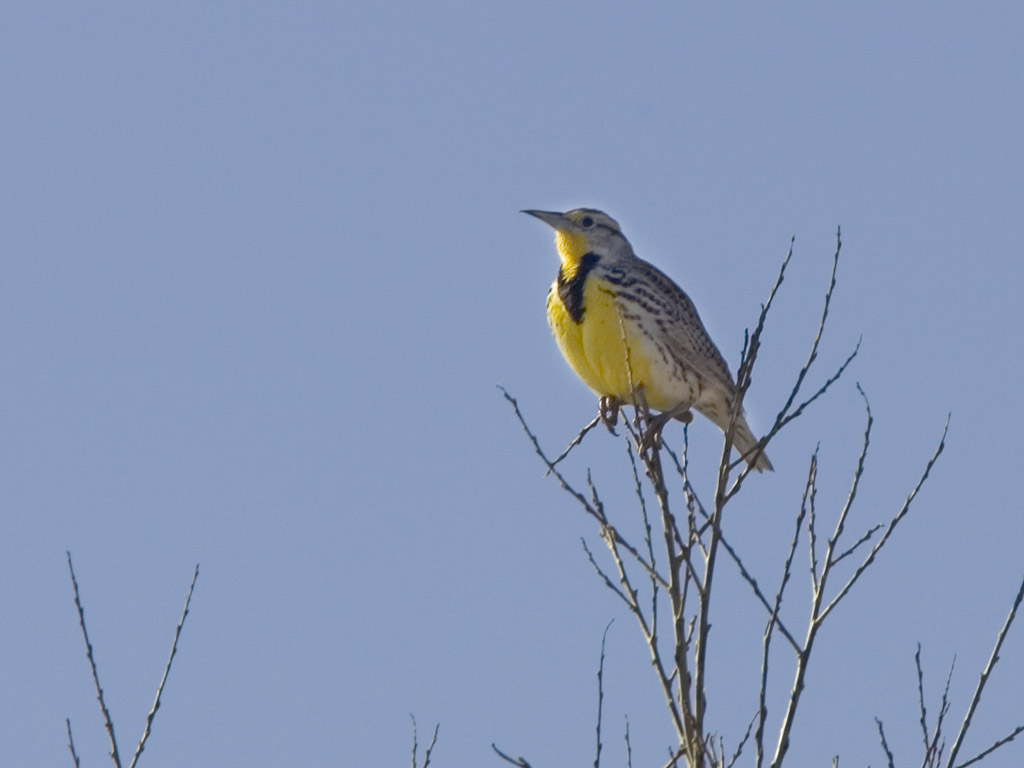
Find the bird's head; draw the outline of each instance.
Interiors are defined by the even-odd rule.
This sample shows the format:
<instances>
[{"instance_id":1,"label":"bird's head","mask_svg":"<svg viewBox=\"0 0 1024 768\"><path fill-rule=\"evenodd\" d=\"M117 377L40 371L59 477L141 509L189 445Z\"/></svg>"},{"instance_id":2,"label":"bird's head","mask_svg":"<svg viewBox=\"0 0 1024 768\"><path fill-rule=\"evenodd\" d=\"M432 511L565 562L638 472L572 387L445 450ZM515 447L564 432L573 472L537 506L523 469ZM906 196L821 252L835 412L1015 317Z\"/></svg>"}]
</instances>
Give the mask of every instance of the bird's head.
<instances>
[{"instance_id":1,"label":"bird's head","mask_svg":"<svg viewBox=\"0 0 1024 768\"><path fill-rule=\"evenodd\" d=\"M594 209L580 208L563 213L535 210L524 210L523 212L531 215L550 225L556 231L556 243L563 266L573 271L585 254L592 253L605 258L613 258L631 254L631 248L622 233L617 222L605 213Z\"/></svg>"}]
</instances>

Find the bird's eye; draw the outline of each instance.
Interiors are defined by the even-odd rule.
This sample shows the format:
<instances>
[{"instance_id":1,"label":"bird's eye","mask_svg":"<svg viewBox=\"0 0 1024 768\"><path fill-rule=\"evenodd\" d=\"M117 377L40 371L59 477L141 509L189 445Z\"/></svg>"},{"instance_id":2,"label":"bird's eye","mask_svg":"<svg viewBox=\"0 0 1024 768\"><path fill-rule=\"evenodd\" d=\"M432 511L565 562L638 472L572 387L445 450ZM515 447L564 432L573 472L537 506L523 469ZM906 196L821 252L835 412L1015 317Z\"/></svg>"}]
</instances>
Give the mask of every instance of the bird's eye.
<instances>
[{"instance_id":1,"label":"bird's eye","mask_svg":"<svg viewBox=\"0 0 1024 768\"><path fill-rule=\"evenodd\" d=\"M589 216L585 216L580 221L581 225L585 228L590 228L594 223L594 219Z\"/></svg>"}]
</instances>

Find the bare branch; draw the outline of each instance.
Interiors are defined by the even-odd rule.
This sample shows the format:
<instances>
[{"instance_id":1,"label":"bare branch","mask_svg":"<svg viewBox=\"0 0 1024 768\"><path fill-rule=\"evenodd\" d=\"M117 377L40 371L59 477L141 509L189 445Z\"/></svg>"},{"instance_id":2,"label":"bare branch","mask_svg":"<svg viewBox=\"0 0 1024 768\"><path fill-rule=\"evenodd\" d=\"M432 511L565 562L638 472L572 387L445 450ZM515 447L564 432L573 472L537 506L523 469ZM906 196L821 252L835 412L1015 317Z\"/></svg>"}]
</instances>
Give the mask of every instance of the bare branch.
<instances>
[{"instance_id":1,"label":"bare branch","mask_svg":"<svg viewBox=\"0 0 1024 768\"><path fill-rule=\"evenodd\" d=\"M439 723L436 723L430 744L425 751L423 768L428 768L433 750L436 744L439 731Z\"/></svg>"},{"instance_id":2,"label":"bare branch","mask_svg":"<svg viewBox=\"0 0 1024 768\"><path fill-rule=\"evenodd\" d=\"M534 434L527 425L516 400L503 388L499 387L504 397L512 406L521 427L530 440L534 448L535 452L546 466L550 474L556 478L563 489L577 500L583 508L585 512L611 531L617 543L627 550L635 560L652 578L656 579L666 589L669 583L654 569L653 565L646 561L635 547L631 544L609 523L601 510L594 507L586 497L572 486L547 457Z\"/></svg>"},{"instance_id":3,"label":"bare branch","mask_svg":"<svg viewBox=\"0 0 1024 768\"><path fill-rule=\"evenodd\" d=\"M1008 735L998 740L989 747L974 757L967 761L959 764L956 768L965 768L982 760L997 749L1013 740L1017 736L1024 732L1024 724L1018 726Z\"/></svg>"},{"instance_id":4,"label":"bare branch","mask_svg":"<svg viewBox=\"0 0 1024 768\"><path fill-rule=\"evenodd\" d=\"M596 561L585 540L581 536L581 543L589 561L600 578L604 581L605 585L619 596L626 604L633 613L637 610L634 599L627 597L602 569Z\"/></svg>"},{"instance_id":5,"label":"bare branch","mask_svg":"<svg viewBox=\"0 0 1024 768\"><path fill-rule=\"evenodd\" d=\"M726 764L725 768L733 768L733 767L740 756L744 747L749 739L751 735L754 723L758 719L756 714L749 723L744 735L738 744L737 747L728 763Z\"/></svg>"},{"instance_id":6,"label":"bare branch","mask_svg":"<svg viewBox=\"0 0 1024 768\"><path fill-rule=\"evenodd\" d=\"M768 435L773 436L780 430L797 418L813 403L824 394L832 385L838 381L848 367L856 357L862 340L858 339L854 349L834 373L822 385L817 391L804 401L792 412L782 418L782 412L779 419ZM798 384L793 393L799 388Z\"/></svg>"},{"instance_id":7,"label":"bare branch","mask_svg":"<svg viewBox=\"0 0 1024 768\"><path fill-rule=\"evenodd\" d=\"M684 757L685 751L681 748L672 753L671 752L668 762L662 768L675 768L678 764L680 759Z\"/></svg>"},{"instance_id":8,"label":"bare branch","mask_svg":"<svg viewBox=\"0 0 1024 768\"><path fill-rule=\"evenodd\" d=\"M684 732L683 720L675 703L672 688L672 676L666 672L661 656L656 633L653 626L649 626L639 606L636 590L632 588L620 557L614 547L614 540L605 532L603 536L611 551L620 573L620 582L625 587L625 591L619 588L597 563L585 540L581 538L581 542L589 561L606 586L618 595L636 618L651 653L651 660L661 687L665 696L667 706L680 739Z\"/></svg>"},{"instance_id":9,"label":"bare branch","mask_svg":"<svg viewBox=\"0 0 1024 768\"><path fill-rule=\"evenodd\" d=\"M851 487L837 520L835 528L831 537L827 539L825 561L820 575L818 591L815 595L815 614L821 602L828 577L837 561L834 553L845 527L846 520L852 507L865 467L866 458L869 448L873 418L868 399L858 383L857 388L864 401L867 418L863 441Z\"/></svg>"},{"instance_id":10,"label":"bare branch","mask_svg":"<svg viewBox=\"0 0 1024 768\"><path fill-rule=\"evenodd\" d=\"M792 258L795 236L791 240L787 254L780 266L779 273L766 301L762 306L757 323L753 333L744 335L744 342L736 379L735 396L730 405L730 416L728 425L724 432L723 454L720 463L720 474L728 475L734 467L747 460L747 466L741 470L730 491L724 497L725 502L738 492L743 480L753 470L753 465L763 452L774 432L764 438L757 449L747 457L741 457L734 463L730 463L736 424L742 411L743 400L752 383L752 373L760 348L760 340L768 314L775 298L784 280L785 272Z\"/></svg>"},{"instance_id":11,"label":"bare branch","mask_svg":"<svg viewBox=\"0 0 1024 768\"><path fill-rule=\"evenodd\" d=\"M805 483L804 497L808 510L808 523L810 566L812 591L815 595L820 591L818 563L817 558L817 542L815 504L816 498L816 478L820 443L812 455L807 479Z\"/></svg>"},{"instance_id":12,"label":"bare branch","mask_svg":"<svg viewBox=\"0 0 1024 768\"><path fill-rule=\"evenodd\" d=\"M836 277L841 247L841 232L837 227L837 238L829 284L825 295L822 313L817 331L807 360L799 372L791 394L776 418L776 423L770 434L777 432L786 421L792 421L786 417L802 386L804 380L811 366L817 357L817 353L823 334L832 296L836 283ZM797 411L801 411L812 401L807 401ZM834 378L838 378L846 364L845 364ZM853 358L852 354L847 363ZM790 259L787 255L786 263ZM792 252L792 240L790 250Z\"/></svg>"},{"instance_id":13,"label":"bare branch","mask_svg":"<svg viewBox=\"0 0 1024 768\"><path fill-rule=\"evenodd\" d=\"M629 440L625 440L626 448L634 480L634 490L638 500L645 532L644 537L647 548L648 557L652 567L656 567L656 562L653 544L653 533L648 514L647 507L632 445ZM658 580L651 576L651 629L652 635L657 636L658 600Z\"/></svg>"},{"instance_id":14,"label":"bare branch","mask_svg":"<svg viewBox=\"0 0 1024 768\"><path fill-rule=\"evenodd\" d=\"M409 715L412 722L413 732L413 740L411 758L411 768L417 768L418 739L417 724L414 714L410 713Z\"/></svg>"},{"instance_id":15,"label":"bare branch","mask_svg":"<svg viewBox=\"0 0 1024 768\"><path fill-rule=\"evenodd\" d=\"M769 669L769 653L772 630L772 620L771 618L765 628L762 649L761 680L760 686L757 717L758 725L755 735L755 768L762 768L765 754L764 749L764 743L765 727L768 715L766 700L767 685Z\"/></svg>"},{"instance_id":16,"label":"bare branch","mask_svg":"<svg viewBox=\"0 0 1024 768\"><path fill-rule=\"evenodd\" d=\"M625 718L625 741L627 757L627 768L632 768L632 763L631 759L632 755L630 738L629 733L629 725L628 714Z\"/></svg>"},{"instance_id":17,"label":"bare branch","mask_svg":"<svg viewBox=\"0 0 1024 768\"><path fill-rule=\"evenodd\" d=\"M923 688L923 675L920 656L921 654L921 646L918 642L914 658L918 682L920 721L924 747L925 760L927 765L927 758L929 751L929 745L930 739L928 731L925 698Z\"/></svg>"},{"instance_id":18,"label":"bare branch","mask_svg":"<svg viewBox=\"0 0 1024 768\"><path fill-rule=\"evenodd\" d=\"M565 450L551 462L551 466L554 467L566 458L570 454L571 450L580 444L588 432L601 423L601 417L599 415L581 429L577 435L568 445ZM552 473L550 467L545 474L545 477Z\"/></svg>"},{"instance_id":19,"label":"bare branch","mask_svg":"<svg viewBox=\"0 0 1024 768\"><path fill-rule=\"evenodd\" d=\"M418 768L417 757L418 748L417 731L417 723L414 715L410 713L413 727L413 740L411 764L413 768ZM431 741L424 754L424 764L419 768L428 768L433 750L437 741L439 730L439 722L435 727Z\"/></svg>"},{"instance_id":20,"label":"bare branch","mask_svg":"<svg viewBox=\"0 0 1024 768\"><path fill-rule=\"evenodd\" d=\"M911 505L928 477L932 468L944 449L944 445L949 426L948 416L941 437L937 447L927 464L915 487L904 502L900 509L889 522L884 533L880 539L873 547L868 555L839 592L819 615L818 621L822 621L846 595L865 570L871 565L878 553L887 542L898 524L908 513Z\"/></svg>"},{"instance_id":21,"label":"bare branch","mask_svg":"<svg viewBox=\"0 0 1024 768\"><path fill-rule=\"evenodd\" d=\"M68 738L68 743L69 749L73 758L73 761L76 768L80 768L80 760L75 748L71 729L70 720L66 718L66 727Z\"/></svg>"},{"instance_id":22,"label":"bare branch","mask_svg":"<svg viewBox=\"0 0 1024 768\"><path fill-rule=\"evenodd\" d=\"M955 742L950 752L947 764L951 768L955 765L955 760L968 730L988 679L998 660L1001 647L1015 618L1018 609L1024 597L1024 579L1022 579L1019 589L1007 618L997 637L996 642L988 662L981 675L977 686ZM986 754L1013 739L1024 727L1024 725L1016 730L1009 736L987 749Z\"/></svg>"},{"instance_id":23,"label":"bare branch","mask_svg":"<svg viewBox=\"0 0 1024 768\"><path fill-rule=\"evenodd\" d=\"M120 758L111 717L104 698L104 693L99 681L97 667L93 653L93 649L87 633L83 607L80 600L79 589L73 568L70 552L66 551L66 555L73 587L74 599L79 615L81 629L86 646L87 656L92 673L94 684L108 734L111 747L110 755L116 767L121 768Z\"/></svg>"},{"instance_id":24,"label":"bare branch","mask_svg":"<svg viewBox=\"0 0 1024 768\"><path fill-rule=\"evenodd\" d=\"M934 734L929 748L925 756L925 760L932 759L928 766L940 765L945 742L942 736L944 719L949 710L949 691L952 675L955 667L956 657L954 656L948 672L942 696Z\"/></svg>"},{"instance_id":25,"label":"bare branch","mask_svg":"<svg viewBox=\"0 0 1024 768\"><path fill-rule=\"evenodd\" d=\"M605 648L607 633L614 621L613 618L606 626L602 636L601 650L598 673L597 672L598 684L598 704L596 734L596 751L594 764L594 768L600 768L600 759L602 747L601 732L603 705L603 669L605 657Z\"/></svg>"},{"instance_id":26,"label":"bare branch","mask_svg":"<svg viewBox=\"0 0 1024 768\"><path fill-rule=\"evenodd\" d=\"M851 546L832 560L832 566L836 565L841 562L845 558L854 554L859 547L871 540L874 534L882 528L884 524L878 523L870 528Z\"/></svg>"},{"instance_id":27,"label":"bare branch","mask_svg":"<svg viewBox=\"0 0 1024 768\"><path fill-rule=\"evenodd\" d=\"M888 540L896 526L905 516L942 451L949 424L948 418L939 444L926 466L917 484L900 509L890 522L885 532L862 563L832 601L825 608L821 608L828 576L834 564L834 549L842 533L843 527L861 476L870 436L871 416L868 406L868 424L865 432L864 445L858 463L850 493L839 516L834 534L828 540L825 559L817 586L812 597L812 608L806 641L798 654L794 681L780 731L772 766L778 768L789 746L789 738L801 695L805 685L805 677L814 641L818 631L830 613L849 591L859 577L873 561L876 555Z\"/></svg>"},{"instance_id":28,"label":"bare branch","mask_svg":"<svg viewBox=\"0 0 1024 768\"><path fill-rule=\"evenodd\" d=\"M659 447L655 446L641 454L647 476L651 483L661 512L663 537L669 572L669 583L667 589L672 612L675 643L673 661L679 689L678 704L681 713L677 710L670 689L665 692L675 721L680 742L687 751L688 759L691 765L701 764L702 760L694 756L703 752L703 731L701 715L694 712L703 705L698 699L691 708L690 694L702 690L692 679L689 665L686 629L686 601L689 569L681 573L680 564L690 567L685 547L678 553L676 549L678 534L675 518L669 506L668 495L661 464ZM659 658L657 646L648 641L653 657Z\"/></svg>"},{"instance_id":29,"label":"bare branch","mask_svg":"<svg viewBox=\"0 0 1024 768\"><path fill-rule=\"evenodd\" d=\"M180 636L189 611L190 604L199 572L199 564L195 568L193 578L188 592L183 611L176 628L171 650L160 682L157 690L155 700L151 710L148 714L144 733L137 747L129 768L135 768L151 732L151 727L157 711L160 706L162 693L168 677L176 652Z\"/></svg>"},{"instance_id":30,"label":"bare branch","mask_svg":"<svg viewBox=\"0 0 1024 768\"><path fill-rule=\"evenodd\" d=\"M747 570L741 559L723 535L721 544L737 566L741 575L751 588L757 598L770 616L773 610L771 605L761 590L757 581ZM774 620L776 626L790 644L794 651L799 651L800 645L792 634L779 617Z\"/></svg>"},{"instance_id":31,"label":"bare branch","mask_svg":"<svg viewBox=\"0 0 1024 768\"><path fill-rule=\"evenodd\" d=\"M767 689L771 639L776 625L783 600L785 589L791 577L792 565L799 542L801 529L807 514L808 500L813 490L816 465L816 455L812 455L811 466L805 486L802 503L795 521L794 532L784 566L780 584L771 611L770 619L763 635L762 652L762 667L757 720L758 726L756 738L757 766L763 765L764 753L764 732L767 716ZM798 646L797 652L798 657L802 657L801 650Z\"/></svg>"},{"instance_id":32,"label":"bare branch","mask_svg":"<svg viewBox=\"0 0 1024 768\"><path fill-rule=\"evenodd\" d=\"M876 722L882 747L886 754L888 768L895 768L894 763L894 756L890 749L885 736L882 721L876 718Z\"/></svg>"},{"instance_id":33,"label":"bare branch","mask_svg":"<svg viewBox=\"0 0 1024 768\"><path fill-rule=\"evenodd\" d=\"M503 752L492 742L492 748L496 754L507 762L520 768L532 768L529 762L526 761L523 757L513 758Z\"/></svg>"}]
</instances>

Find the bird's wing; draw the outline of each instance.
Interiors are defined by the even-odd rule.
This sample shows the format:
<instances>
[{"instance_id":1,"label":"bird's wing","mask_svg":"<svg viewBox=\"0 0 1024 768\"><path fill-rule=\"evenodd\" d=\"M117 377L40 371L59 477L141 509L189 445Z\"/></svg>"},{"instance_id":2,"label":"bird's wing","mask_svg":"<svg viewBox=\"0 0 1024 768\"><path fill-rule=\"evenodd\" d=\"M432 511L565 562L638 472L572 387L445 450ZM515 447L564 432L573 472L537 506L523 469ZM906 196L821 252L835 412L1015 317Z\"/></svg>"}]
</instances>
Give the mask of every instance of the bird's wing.
<instances>
[{"instance_id":1,"label":"bird's wing","mask_svg":"<svg viewBox=\"0 0 1024 768\"><path fill-rule=\"evenodd\" d=\"M687 294L666 275L654 266L643 262L651 288L661 300L657 302L660 312L655 321L662 337L671 352L685 366L711 380L718 381L730 392L734 390L734 383L727 363L705 329L695 306Z\"/></svg>"}]
</instances>

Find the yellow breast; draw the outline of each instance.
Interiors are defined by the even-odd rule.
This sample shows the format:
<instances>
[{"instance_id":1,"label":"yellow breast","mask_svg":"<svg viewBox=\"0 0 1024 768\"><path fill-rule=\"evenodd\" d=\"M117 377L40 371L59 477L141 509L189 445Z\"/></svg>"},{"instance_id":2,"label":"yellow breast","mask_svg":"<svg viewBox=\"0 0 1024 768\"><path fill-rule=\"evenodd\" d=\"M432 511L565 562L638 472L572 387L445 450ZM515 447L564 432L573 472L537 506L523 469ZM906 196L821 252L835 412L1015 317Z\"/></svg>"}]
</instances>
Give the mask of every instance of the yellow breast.
<instances>
[{"instance_id":1,"label":"yellow breast","mask_svg":"<svg viewBox=\"0 0 1024 768\"><path fill-rule=\"evenodd\" d=\"M557 284L553 285L548 295L547 308L548 320L560 350L576 374L599 396L614 396L626 402L633 402L632 393L643 386L649 406L658 410L671 409L679 400L671 392L663 392L664 373L652 369L652 345L634 322L623 318L616 302L616 293L613 285L592 274L586 278L582 292L583 314L580 322L575 322L559 295Z\"/></svg>"}]
</instances>

